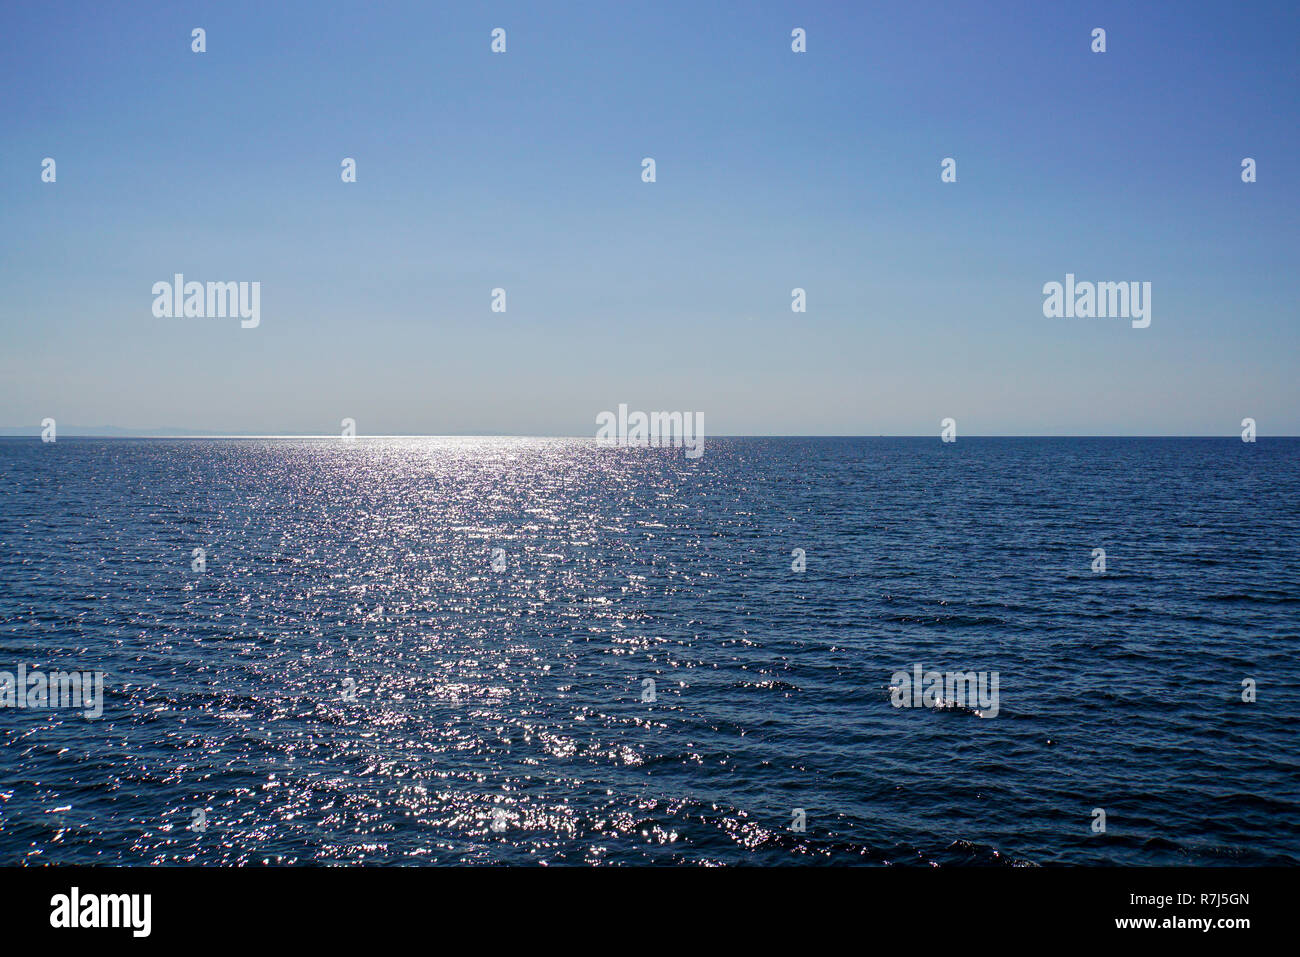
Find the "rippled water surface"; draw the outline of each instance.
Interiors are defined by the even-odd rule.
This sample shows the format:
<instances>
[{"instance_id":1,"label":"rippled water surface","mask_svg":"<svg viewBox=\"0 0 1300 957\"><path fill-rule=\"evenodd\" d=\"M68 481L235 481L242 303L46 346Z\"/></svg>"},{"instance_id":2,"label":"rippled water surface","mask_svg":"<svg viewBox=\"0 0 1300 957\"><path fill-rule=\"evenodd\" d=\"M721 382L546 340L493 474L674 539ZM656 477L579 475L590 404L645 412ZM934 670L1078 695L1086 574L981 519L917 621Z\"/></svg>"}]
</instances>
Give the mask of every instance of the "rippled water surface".
<instances>
[{"instance_id":1,"label":"rippled water surface","mask_svg":"<svg viewBox=\"0 0 1300 957\"><path fill-rule=\"evenodd\" d=\"M0 669L105 671L104 715L91 721L75 710L0 709L0 863L781 863L1300 864L1300 441L1089 439L712 439L698 461L668 449L599 449L580 439L443 439L160 440L0 439ZM927 670L998 672L1001 710L996 717L891 706L890 675L919 663ZM1106 809L1107 833L1092 834L1093 808ZM1258 682L1257 702L1241 701L1243 678ZM806 809L807 831L791 831L793 808ZM1091 571L1096 547L1107 551L1107 574ZM206 549L206 572L191 570L193 549ZM791 570L794 548L806 550L806 572ZM641 701L645 678L655 680L655 702Z\"/></svg>"}]
</instances>

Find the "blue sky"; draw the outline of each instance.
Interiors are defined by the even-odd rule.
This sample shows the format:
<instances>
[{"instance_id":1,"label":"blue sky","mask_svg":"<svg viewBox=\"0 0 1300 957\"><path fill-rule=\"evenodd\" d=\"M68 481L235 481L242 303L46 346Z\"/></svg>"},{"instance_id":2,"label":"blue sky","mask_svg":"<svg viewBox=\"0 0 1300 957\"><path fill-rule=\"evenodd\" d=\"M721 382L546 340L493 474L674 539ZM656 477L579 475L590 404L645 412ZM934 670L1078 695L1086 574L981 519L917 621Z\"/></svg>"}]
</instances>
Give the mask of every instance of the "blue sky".
<instances>
[{"instance_id":1,"label":"blue sky","mask_svg":"<svg viewBox=\"0 0 1300 957\"><path fill-rule=\"evenodd\" d=\"M0 82L5 93L0 158L0 425L39 428L39 422L260 433L332 433L350 416L361 433L594 434L596 412L618 407L701 411L709 434L933 434L952 415L962 434L1237 434L1242 417L1256 417L1261 435L1300 434L1297 185L1300 11L1291 3L846 3L365 4L6 4L0 14ZM151 285L180 272L188 279L261 281L261 326L245 331L236 320L154 318ZM1070 272L1082 280L1152 282L1152 322L1044 318L1042 286ZM492 28L507 29L508 53L489 52ZM357 159L358 183L340 182L341 158ZM790 52L791 28L806 28L808 53ZM940 160L957 159L958 182L940 183ZM1259 182L1241 183L1240 161L1256 158ZM807 289L808 312L791 313L790 290ZM190 30L207 29L207 53L190 52ZM490 312L492 288L507 289L507 313ZM1090 31L1107 29L1107 53L1090 52ZM43 157L57 160L57 183L39 181ZM643 156L656 158L657 183L640 181Z\"/></svg>"}]
</instances>

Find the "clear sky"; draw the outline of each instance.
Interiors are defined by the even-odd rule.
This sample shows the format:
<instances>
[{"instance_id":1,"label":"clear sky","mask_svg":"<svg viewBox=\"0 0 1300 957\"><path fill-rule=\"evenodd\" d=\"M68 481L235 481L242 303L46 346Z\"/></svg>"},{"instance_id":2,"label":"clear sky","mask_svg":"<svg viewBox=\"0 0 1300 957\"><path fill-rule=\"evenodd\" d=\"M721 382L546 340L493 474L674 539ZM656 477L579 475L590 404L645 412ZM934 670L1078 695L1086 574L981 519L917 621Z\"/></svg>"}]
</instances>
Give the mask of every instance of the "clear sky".
<instances>
[{"instance_id":1,"label":"clear sky","mask_svg":"<svg viewBox=\"0 0 1300 957\"><path fill-rule=\"evenodd\" d=\"M957 418L960 434L1237 434L1242 417L1257 418L1260 435L1300 434L1297 254L1300 250L1299 5L1292 3L944 3L4 3L0 20L0 425L37 428L46 415L68 424L264 433L337 433L345 416L363 433L594 434L596 413L618 407L700 411L708 434L937 434L941 417ZM261 282L261 326L242 330L237 319L155 319L151 287L178 272L189 280ZM1070 272L1082 280L1151 282L1153 322L1044 318L1042 285ZM191 53L191 28L207 29L207 53ZM791 288L807 289L807 313L791 313ZM1107 53L1090 52L1092 28L1107 29ZM357 159L357 183L340 182L342 158ZM957 183L940 182L942 158L957 159ZM1242 157L1258 161L1258 182L1241 182ZM490 52L492 28L507 30L507 53ZM791 52L792 28L807 30L807 54ZM507 312L490 311L492 288L506 288ZM57 182L41 183L41 160L57 160ZM640 180L645 156L657 160L657 183Z\"/></svg>"}]
</instances>

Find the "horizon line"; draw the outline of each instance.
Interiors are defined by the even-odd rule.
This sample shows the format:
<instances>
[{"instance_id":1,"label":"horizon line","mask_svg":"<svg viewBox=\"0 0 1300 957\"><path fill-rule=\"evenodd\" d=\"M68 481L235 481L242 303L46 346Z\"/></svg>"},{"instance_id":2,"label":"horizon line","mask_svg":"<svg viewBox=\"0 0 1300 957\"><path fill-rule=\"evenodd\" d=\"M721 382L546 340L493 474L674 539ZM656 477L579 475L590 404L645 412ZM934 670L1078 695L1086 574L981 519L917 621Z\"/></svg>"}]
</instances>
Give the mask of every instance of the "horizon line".
<instances>
[{"instance_id":1,"label":"horizon line","mask_svg":"<svg viewBox=\"0 0 1300 957\"><path fill-rule=\"evenodd\" d=\"M168 433L102 434L90 432L69 432L56 438L81 438L123 440L158 439L317 439L344 440L340 433ZM974 434L958 436L957 440L975 438L988 439L1240 439L1240 435L1215 433L1182 434L1020 433ZM351 439L468 439L501 438L574 439L596 441L595 436L551 433L373 433L355 435ZM772 438L807 439L870 439L874 438L919 439L939 438L939 434L907 434L885 433L874 434L826 433L795 434L791 433L737 433L706 436L705 441L712 439L749 439ZM38 429L29 433L0 431L0 439L41 439L41 433ZM1258 435L1257 439L1296 439L1298 435Z\"/></svg>"}]
</instances>

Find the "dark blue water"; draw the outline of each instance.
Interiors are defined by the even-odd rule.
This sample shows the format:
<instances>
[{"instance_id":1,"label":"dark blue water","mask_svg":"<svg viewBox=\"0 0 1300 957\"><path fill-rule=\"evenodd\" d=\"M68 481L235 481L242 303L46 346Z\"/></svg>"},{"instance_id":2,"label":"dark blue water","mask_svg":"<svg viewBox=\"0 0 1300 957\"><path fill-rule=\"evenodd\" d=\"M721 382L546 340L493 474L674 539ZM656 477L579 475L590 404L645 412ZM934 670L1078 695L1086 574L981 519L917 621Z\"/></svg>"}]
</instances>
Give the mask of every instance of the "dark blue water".
<instances>
[{"instance_id":1,"label":"dark blue water","mask_svg":"<svg viewBox=\"0 0 1300 957\"><path fill-rule=\"evenodd\" d=\"M0 709L0 863L331 862L1300 864L1300 441L1089 439L713 439L699 461L670 450L596 449L589 441L540 439L79 440L0 439L0 668L104 670L105 713L95 721L72 709ZM889 677L918 663L926 669L999 673L999 715L891 706ZM1107 550L1107 574L1092 572L1092 549ZM1094 807L1107 811L1106 834L1092 833ZM1257 681L1258 700L1242 702L1242 679ZM806 809L807 831L792 832L793 808ZM806 550L806 572L791 571L793 548ZM196 547L207 549L206 572L190 569ZM643 678L655 679L656 701L642 702Z\"/></svg>"}]
</instances>

